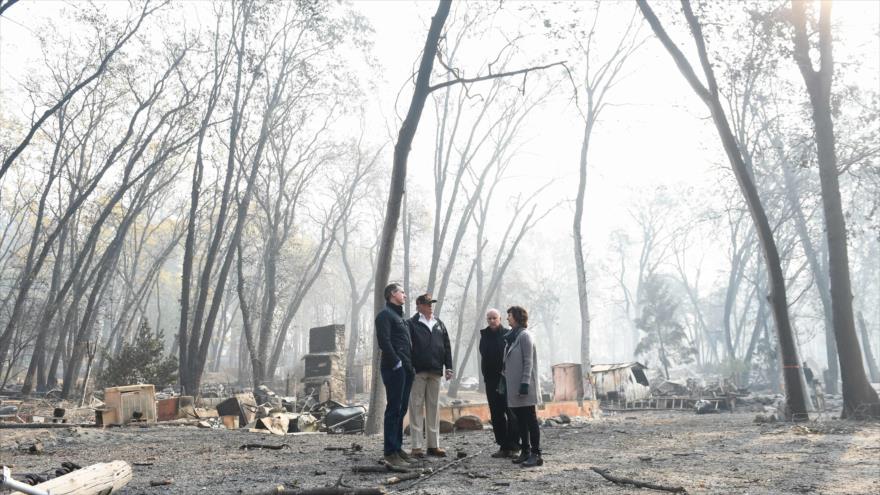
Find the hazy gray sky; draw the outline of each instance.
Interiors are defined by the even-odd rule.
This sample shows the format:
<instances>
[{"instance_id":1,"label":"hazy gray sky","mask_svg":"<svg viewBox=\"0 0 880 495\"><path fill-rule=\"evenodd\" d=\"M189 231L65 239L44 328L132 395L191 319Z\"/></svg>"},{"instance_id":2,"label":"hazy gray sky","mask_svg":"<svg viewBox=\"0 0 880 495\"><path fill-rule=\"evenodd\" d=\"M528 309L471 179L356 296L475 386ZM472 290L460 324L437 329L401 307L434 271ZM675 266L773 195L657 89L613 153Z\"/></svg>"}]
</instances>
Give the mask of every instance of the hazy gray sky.
<instances>
[{"instance_id":1,"label":"hazy gray sky","mask_svg":"<svg viewBox=\"0 0 880 495\"><path fill-rule=\"evenodd\" d=\"M687 184L705 192L720 180L730 180L727 162L703 104L695 96L657 40L651 39L628 61L625 77L608 97L610 104L592 138L584 234L591 259L605 258L610 231L632 227L626 211L636 192L662 185ZM353 4L368 17L375 30L373 55L381 66L373 69L375 92L368 100L372 141L380 144L398 132L394 104L399 91L404 88L396 110L399 115L407 110L411 86L407 84L424 43L428 23L438 4L433 0L357 0ZM525 122L521 134L523 142L501 194L510 197L550 180L556 181L547 194L547 200L571 200L575 193L582 124L571 103L571 89L561 84L560 90ZM22 0L0 18L0 116L25 115L30 111L17 86L28 76L28 67L39 63L40 52L35 33L48 28L53 19L57 29L64 29L59 16L60 9L79 9L77 1ZM880 71L880 2L872 0L835 0L833 10L836 36L835 57L838 61L853 59L859 61L859 84L877 89ZM409 167L410 191L431 191L434 116L427 108L413 147ZM529 27L517 25L523 2L505 1L496 25L480 39L471 40L464 56L466 64L492 57L501 37ZM527 243L533 249L549 242L560 257L570 256L571 207L566 203L544 222ZM210 18L209 2L194 0L180 3L175 14L193 30ZM525 53L518 67L553 47L533 31L520 43ZM601 293L601 286L595 290L596 323L610 328L611 295ZM113 14L126 11L126 2L97 2ZM669 27L679 45L691 51L690 38ZM725 263L724 252L707 260L708 271ZM554 54L546 54L547 62L565 58ZM661 19L669 26L668 12L661 12ZM610 11L622 5L605 1ZM631 3L615 10L629 10ZM785 70L795 70L793 61ZM645 25L642 34L651 34Z\"/></svg>"}]
</instances>

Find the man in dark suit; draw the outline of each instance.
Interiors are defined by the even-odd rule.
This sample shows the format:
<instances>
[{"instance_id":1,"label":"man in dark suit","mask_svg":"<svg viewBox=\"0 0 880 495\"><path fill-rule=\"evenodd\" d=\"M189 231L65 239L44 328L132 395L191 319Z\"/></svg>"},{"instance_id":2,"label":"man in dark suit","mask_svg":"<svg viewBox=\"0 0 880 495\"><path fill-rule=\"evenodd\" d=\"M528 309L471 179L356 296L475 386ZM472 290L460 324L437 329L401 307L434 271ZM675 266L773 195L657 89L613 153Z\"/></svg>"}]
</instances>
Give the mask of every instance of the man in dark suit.
<instances>
[{"instance_id":1,"label":"man in dark suit","mask_svg":"<svg viewBox=\"0 0 880 495\"><path fill-rule=\"evenodd\" d=\"M516 419L507 405L506 391L498 386L504 382L502 374L505 344L504 335L510 330L502 326L500 311L491 308L486 315L488 326L480 331L481 335L479 346L479 350L481 358L481 369L484 379L495 440L499 446L499 450L491 455L494 458L516 457L520 449L518 442L519 436Z\"/></svg>"},{"instance_id":2,"label":"man in dark suit","mask_svg":"<svg viewBox=\"0 0 880 495\"><path fill-rule=\"evenodd\" d=\"M375 319L376 335L381 352L380 371L386 393L386 407L384 415L384 460L388 465L401 467L414 463L402 449L403 437L403 420L407 411L414 374L411 357L411 343L408 323L403 317L403 307L406 297L401 284L393 283L385 287L384 292L386 303Z\"/></svg>"}]
</instances>

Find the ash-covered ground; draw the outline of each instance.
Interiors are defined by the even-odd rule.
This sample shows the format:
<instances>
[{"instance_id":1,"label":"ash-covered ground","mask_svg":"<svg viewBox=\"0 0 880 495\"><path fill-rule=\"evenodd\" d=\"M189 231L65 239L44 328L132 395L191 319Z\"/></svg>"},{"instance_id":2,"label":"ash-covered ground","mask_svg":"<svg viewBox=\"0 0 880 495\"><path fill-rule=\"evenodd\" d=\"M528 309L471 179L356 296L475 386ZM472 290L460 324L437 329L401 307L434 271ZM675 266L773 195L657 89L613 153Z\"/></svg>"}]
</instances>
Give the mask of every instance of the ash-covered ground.
<instances>
[{"instance_id":1,"label":"ash-covered ground","mask_svg":"<svg viewBox=\"0 0 880 495\"><path fill-rule=\"evenodd\" d=\"M698 415L688 412L646 411L613 415L589 421L541 428L545 466L524 470L508 461L489 457L494 450L491 431L461 432L442 436L450 457L425 461L424 465L438 471L429 477L385 487L388 492L420 494L482 494L663 493L614 484L590 469L594 466L608 470L611 475L673 487L682 486L690 493L747 494L817 493L880 494L880 424L830 420L808 422L755 424L755 413ZM236 430L204 429L189 426L150 425L106 429L76 428L45 430L0 430L0 463L11 466L14 475L55 470L64 460L84 465L122 459L133 465L134 478L121 494L257 494L279 486L308 488L339 484L352 487L378 487L395 473L353 473L352 466L377 465L381 455L381 436L312 434L280 436ZM288 445L280 450L241 450L242 445L251 444ZM28 452L36 440L42 444L43 453ZM167 480L172 484L152 487L151 482ZM467 453L468 457L457 461L457 452Z\"/></svg>"}]
</instances>

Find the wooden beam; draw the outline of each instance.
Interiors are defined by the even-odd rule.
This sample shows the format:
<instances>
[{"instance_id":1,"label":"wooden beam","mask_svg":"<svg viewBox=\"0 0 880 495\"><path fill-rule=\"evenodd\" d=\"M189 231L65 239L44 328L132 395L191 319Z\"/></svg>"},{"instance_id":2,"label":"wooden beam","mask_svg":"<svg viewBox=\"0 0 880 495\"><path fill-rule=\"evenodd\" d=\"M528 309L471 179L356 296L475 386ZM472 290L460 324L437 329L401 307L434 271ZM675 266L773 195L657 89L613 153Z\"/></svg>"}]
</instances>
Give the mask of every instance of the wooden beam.
<instances>
[{"instance_id":1,"label":"wooden beam","mask_svg":"<svg viewBox=\"0 0 880 495\"><path fill-rule=\"evenodd\" d=\"M96 495L111 494L116 492L128 484L132 478L132 468L127 462L118 460L107 463L94 464L34 486L34 488L49 492L53 495ZM14 492L10 495L25 495L21 492Z\"/></svg>"}]
</instances>

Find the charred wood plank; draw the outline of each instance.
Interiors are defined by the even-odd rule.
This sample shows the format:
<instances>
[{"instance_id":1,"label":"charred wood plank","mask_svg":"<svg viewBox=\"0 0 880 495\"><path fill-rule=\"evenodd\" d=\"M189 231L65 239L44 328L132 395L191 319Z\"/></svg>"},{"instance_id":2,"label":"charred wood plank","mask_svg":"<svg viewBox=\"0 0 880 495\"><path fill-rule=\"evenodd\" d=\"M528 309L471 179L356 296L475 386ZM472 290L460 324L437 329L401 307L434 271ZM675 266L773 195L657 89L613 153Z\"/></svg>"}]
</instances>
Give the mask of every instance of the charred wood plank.
<instances>
[{"instance_id":1,"label":"charred wood plank","mask_svg":"<svg viewBox=\"0 0 880 495\"><path fill-rule=\"evenodd\" d=\"M112 462L96 464L75 470L69 473L35 485L35 489L47 492L53 495L94 495L115 493L125 487L132 478L132 467L124 461L117 460ZM14 492L10 495L23 495L23 492Z\"/></svg>"}]
</instances>

